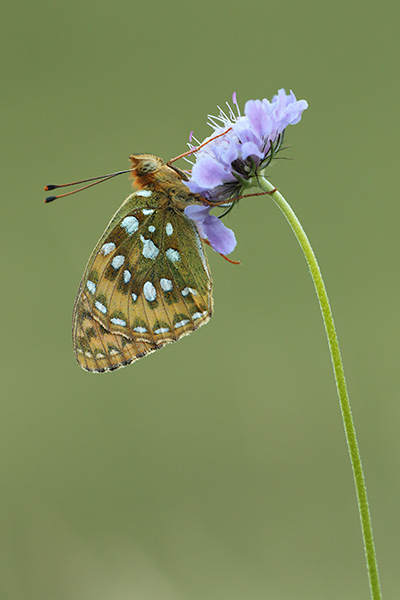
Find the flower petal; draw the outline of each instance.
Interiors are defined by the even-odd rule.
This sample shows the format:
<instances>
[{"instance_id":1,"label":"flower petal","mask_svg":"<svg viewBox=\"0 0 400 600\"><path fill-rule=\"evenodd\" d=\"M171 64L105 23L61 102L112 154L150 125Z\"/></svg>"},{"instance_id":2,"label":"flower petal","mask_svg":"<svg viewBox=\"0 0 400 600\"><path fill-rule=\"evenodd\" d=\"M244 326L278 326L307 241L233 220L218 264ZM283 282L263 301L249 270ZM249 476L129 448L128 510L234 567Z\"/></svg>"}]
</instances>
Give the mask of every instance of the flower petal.
<instances>
[{"instance_id":1,"label":"flower petal","mask_svg":"<svg viewBox=\"0 0 400 600\"><path fill-rule=\"evenodd\" d=\"M186 216L194 221L202 238L208 240L212 248L217 252L223 254L228 254L233 251L236 245L236 239L233 231L225 226L218 217L209 214L211 208L210 206L190 205L185 208L184 213Z\"/></svg>"},{"instance_id":2,"label":"flower petal","mask_svg":"<svg viewBox=\"0 0 400 600\"><path fill-rule=\"evenodd\" d=\"M212 248L217 252L226 255L233 251L237 243L234 232L223 224L220 219L213 215L209 215L202 225L203 229Z\"/></svg>"},{"instance_id":3,"label":"flower petal","mask_svg":"<svg viewBox=\"0 0 400 600\"><path fill-rule=\"evenodd\" d=\"M183 182L189 189L192 193L194 193L202 195L203 190L204 192L204 187L199 186L193 179L188 180L190 181L183 181Z\"/></svg>"},{"instance_id":4,"label":"flower petal","mask_svg":"<svg viewBox=\"0 0 400 600\"><path fill-rule=\"evenodd\" d=\"M279 89L277 95L274 96L271 103L266 99L262 100L264 104L271 107L273 120L275 124L274 128L276 136L280 133L290 124L296 124L300 121L302 113L308 106L307 102L304 100L297 101L296 97L292 91L287 95L284 89Z\"/></svg>"},{"instance_id":5,"label":"flower petal","mask_svg":"<svg viewBox=\"0 0 400 600\"><path fill-rule=\"evenodd\" d=\"M224 164L228 165L230 167L232 162L238 158L239 154L239 150L236 143L232 143L225 146L227 147L222 150L221 151L221 158Z\"/></svg>"},{"instance_id":6,"label":"flower petal","mask_svg":"<svg viewBox=\"0 0 400 600\"><path fill-rule=\"evenodd\" d=\"M194 221L196 225L200 235L200 237L205 238L207 237L203 227L203 224L206 218L209 216L210 206L194 205L190 205L185 208L184 213L187 217Z\"/></svg>"},{"instance_id":7,"label":"flower petal","mask_svg":"<svg viewBox=\"0 0 400 600\"><path fill-rule=\"evenodd\" d=\"M250 142L246 142L242 145L241 152L242 157L244 160L250 156L256 156L261 159L264 158L265 152L260 151L256 144L254 142L248 141Z\"/></svg>"},{"instance_id":8,"label":"flower petal","mask_svg":"<svg viewBox=\"0 0 400 600\"><path fill-rule=\"evenodd\" d=\"M192 179L201 187L210 189L220 184L225 180L231 177L229 170L225 168L222 164L218 162L209 156L205 156L199 158L193 167L192 172Z\"/></svg>"},{"instance_id":9,"label":"flower petal","mask_svg":"<svg viewBox=\"0 0 400 600\"><path fill-rule=\"evenodd\" d=\"M260 100L248 100L245 105L245 113L249 120L251 125L252 130L260 137L266 136L271 132L272 126L272 121L271 117L270 112L265 104Z\"/></svg>"},{"instance_id":10,"label":"flower petal","mask_svg":"<svg viewBox=\"0 0 400 600\"><path fill-rule=\"evenodd\" d=\"M209 212L211 208L210 206L198 205L190 205L185 208L184 213L187 217L197 222L203 222L209 216Z\"/></svg>"},{"instance_id":11,"label":"flower petal","mask_svg":"<svg viewBox=\"0 0 400 600\"><path fill-rule=\"evenodd\" d=\"M302 112L308 108L308 103L304 100L299 100L301 101L297 101L289 108L289 112L290 118L289 124L293 125L298 123L300 121L302 114Z\"/></svg>"}]
</instances>

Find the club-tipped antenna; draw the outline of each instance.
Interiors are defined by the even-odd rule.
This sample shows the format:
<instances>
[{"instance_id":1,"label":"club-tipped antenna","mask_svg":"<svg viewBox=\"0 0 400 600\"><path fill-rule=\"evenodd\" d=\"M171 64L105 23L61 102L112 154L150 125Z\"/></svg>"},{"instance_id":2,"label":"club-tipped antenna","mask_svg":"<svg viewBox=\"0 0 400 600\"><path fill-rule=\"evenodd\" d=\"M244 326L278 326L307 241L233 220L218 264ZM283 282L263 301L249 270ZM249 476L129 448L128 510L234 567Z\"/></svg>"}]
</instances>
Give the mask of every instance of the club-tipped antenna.
<instances>
[{"instance_id":1,"label":"club-tipped antenna","mask_svg":"<svg viewBox=\"0 0 400 600\"><path fill-rule=\"evenodd\" d=\"M121 174L127 173L132 171L134 169L128 169L120 171L101 176L89 178L68 183L64 184L50 184L45 186L44 190L49 191L60 188L78 185L82 183L92 182L75 190L62 194L54 196L49 196L45 198L44 202L47 203L54 201L56 199L68 196L86 189L115 177Z\"/></svg>"}]
</instances>

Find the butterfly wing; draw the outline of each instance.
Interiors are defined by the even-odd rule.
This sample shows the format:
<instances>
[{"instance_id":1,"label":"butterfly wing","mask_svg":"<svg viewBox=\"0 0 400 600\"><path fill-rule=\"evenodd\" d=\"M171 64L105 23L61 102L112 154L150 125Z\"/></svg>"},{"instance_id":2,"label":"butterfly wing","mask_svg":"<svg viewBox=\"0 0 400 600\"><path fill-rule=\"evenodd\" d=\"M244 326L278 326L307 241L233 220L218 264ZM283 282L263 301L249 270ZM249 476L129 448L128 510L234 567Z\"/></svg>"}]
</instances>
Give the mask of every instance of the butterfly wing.
<instances>
[{"instance_id":1,"label":"butterfly wing","mask_svg":"<svg viewBox=\"0 0 400 600\"><path fill-rule=\"evenodd\" d=\"M168 197L159 192L147 195L146 190L140 190L128 198L113 218L93 252L90 258L78 291L73 314L73 340L75 356L81 367L88 371L101 372L117 369L190 333L208 321L212 313L212 284L207 261L199 235L193 222L168 202Z\"/></svg>"}]
</instances>

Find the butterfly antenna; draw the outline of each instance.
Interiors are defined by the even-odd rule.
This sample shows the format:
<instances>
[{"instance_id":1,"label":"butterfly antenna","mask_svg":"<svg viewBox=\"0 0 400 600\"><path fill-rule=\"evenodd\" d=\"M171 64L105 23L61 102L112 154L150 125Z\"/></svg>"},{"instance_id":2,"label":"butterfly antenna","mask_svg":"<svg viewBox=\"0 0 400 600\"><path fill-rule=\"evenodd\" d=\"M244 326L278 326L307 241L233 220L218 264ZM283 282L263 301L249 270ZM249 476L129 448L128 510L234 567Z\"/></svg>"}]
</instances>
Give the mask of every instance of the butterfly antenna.
<instances>
[{"instance_id":1,"label":"butterfly antenna","mask_svg":"<svg viewBox=\"0 0 400 600\"><path fill-rule=\"evenodd\" d=\"M44 190L49 191L60 188L81 184L81 183L92 182L75 190L62 194L55 196L49 196L45 198L44 202L48 203L56 199L68 196L86 189L115 177L121 174L131 172L133 169L128 169L106 175L84 179L64 184L50 184L45 186Z\"/></svg>"},{"instance_id":2,"label":"butterfly antenna","mask_svg":"<svg viewBox=\"0 0 400 600\"><path fill-rule=\"evenodd\" d=\"M169 165L178 160L192 154L197 152L204 147L204 146L218 138L225 135L231 130L232 130L232 126L225 131L224 132L213 137L208 140L200 145L196 147L191 148L190 150L174 158L169 160L166 165Z\"/></svg>"}]
</instances>

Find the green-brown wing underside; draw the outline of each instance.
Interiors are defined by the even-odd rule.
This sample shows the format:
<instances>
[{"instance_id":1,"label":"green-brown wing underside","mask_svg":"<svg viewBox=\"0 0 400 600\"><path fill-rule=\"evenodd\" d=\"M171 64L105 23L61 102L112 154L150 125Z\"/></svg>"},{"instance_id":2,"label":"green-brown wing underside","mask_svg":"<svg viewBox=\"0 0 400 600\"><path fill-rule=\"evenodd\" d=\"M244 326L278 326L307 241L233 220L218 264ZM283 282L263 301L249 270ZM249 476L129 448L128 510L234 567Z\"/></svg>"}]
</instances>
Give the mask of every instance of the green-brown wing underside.
<instances>
[{"instance_id":1,"label":"green-brown wing underside","mask_svg":"<svg viewBox=\"0 0 400 600\"><path fill-rule=\"evenodd\" d=\"M81 367L88 371L103 372L124 366L145 355L192 332L210 319L212 312L212 285L206 257L195 224L179 210L165 202L160 193L148 197L146 191L140 191L128 197L115 215L91 255L78 291L73 314L73 341L75 356Z\"/></svg>"}]
</instances>

